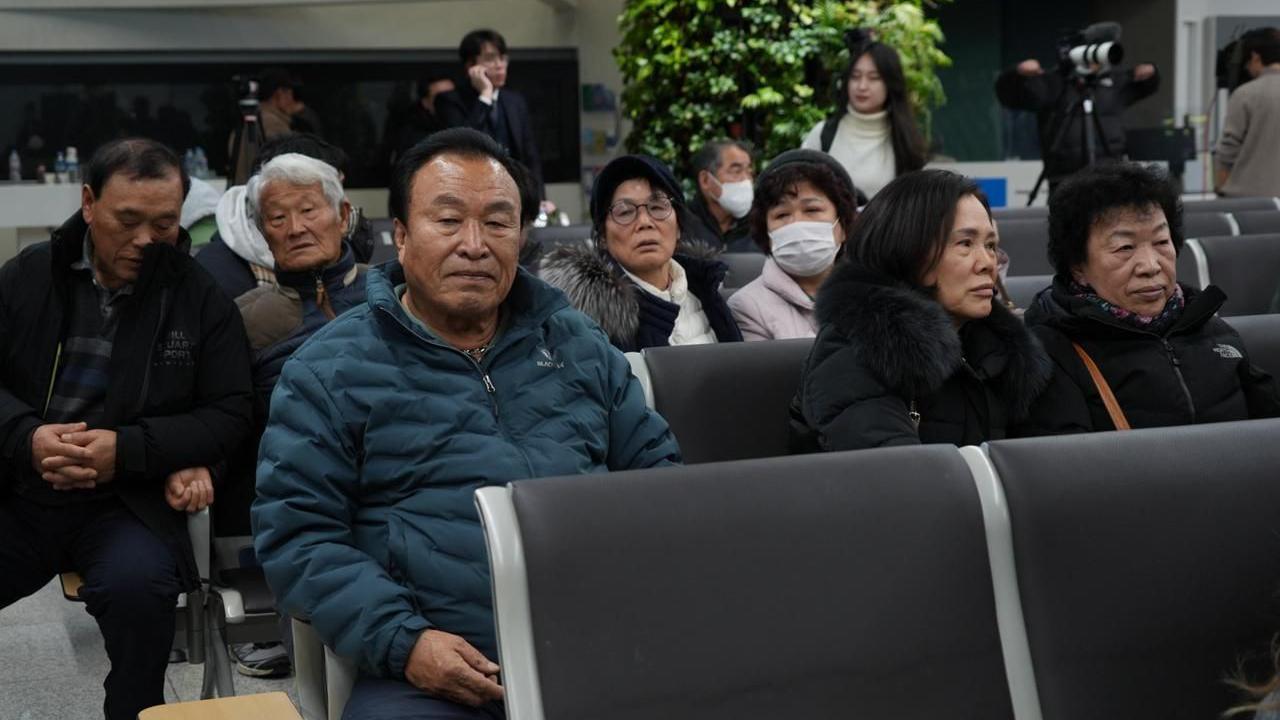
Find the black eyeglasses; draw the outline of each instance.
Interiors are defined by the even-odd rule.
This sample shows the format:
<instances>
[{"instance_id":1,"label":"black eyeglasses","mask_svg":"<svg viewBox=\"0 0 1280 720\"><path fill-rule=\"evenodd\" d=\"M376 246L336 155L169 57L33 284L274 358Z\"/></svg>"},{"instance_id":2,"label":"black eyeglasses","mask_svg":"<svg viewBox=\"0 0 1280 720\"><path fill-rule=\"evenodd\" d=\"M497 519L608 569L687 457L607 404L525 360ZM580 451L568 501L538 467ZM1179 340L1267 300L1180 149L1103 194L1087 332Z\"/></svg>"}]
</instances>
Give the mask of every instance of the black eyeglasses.
<instances>
[{"instance_id":1,"label":"black eyeglasses","mask_svg":"<svg viewBox=\"0 0 1280 720\"><path fill-rule=\"evenodd\" d=\"M643 206L652 220L659 221L664 220L670 216L673 210L671 199L664 197L656 197L642 204L638 204L632 201L624 199L613 203L609 209L609 215L617 224L625 226L632 224L638 218L639 210Z\"/></svg>"}]
</instances>

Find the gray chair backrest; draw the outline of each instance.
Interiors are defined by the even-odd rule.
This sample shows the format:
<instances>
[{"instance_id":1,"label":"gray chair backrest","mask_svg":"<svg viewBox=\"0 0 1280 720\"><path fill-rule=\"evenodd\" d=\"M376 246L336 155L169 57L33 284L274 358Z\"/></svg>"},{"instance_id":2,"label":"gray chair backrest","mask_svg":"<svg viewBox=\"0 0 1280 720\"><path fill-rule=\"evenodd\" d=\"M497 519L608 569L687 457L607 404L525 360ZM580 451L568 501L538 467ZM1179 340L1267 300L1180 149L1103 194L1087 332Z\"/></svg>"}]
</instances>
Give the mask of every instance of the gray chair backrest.
<instances>
[{"instance_id":1,"label":"gray chair backrest","mask_svg":"<svg viewBox=\"0 0 1280 720\"><path fill-rule=\"evenodd\" d=\"M1039 292L1052 284L1053 275L1031 275L1027 276L1010 276L1005 279L1004 285L1011 299L1018 308L1028 309Z\"/></svg>"},{"instance_id":2,"label":"gray chair backrest","mask_svg":"<svg viewBox=\"0 0 1280 720\"><path fill-rule=\"evenodd\" d=\"M1270 670L1269 645L1278 628L1280 565L1280 487L1275 473L1280 464L1280 419L993 442L987 448L1003 485L1011 520L1016 569L1042 713L1045 720L1089 718L1215 718L1240 699L1223 681L1241 658L1256 657Z\"/></svg>"},{"instance_id":3,"label":"gray chair backrest","mask_svg":"<svg viewBox=\"0 0 1280 720\"><path fill-rule=\"evenodd\" d=\"M1226 317L1222 318L1241 335L1251 363L1269 373L1280 382L1280 313L1259 315Z\"/></svg>"},{"instance_id":4,"label":"gray chair backrest","mask_svg":"<svg viewBox=\"0 0 1280 720\"><path fill-rule=\"evenodd\" d=\"M762 253L750 252L742 252L738 253L723 253L716 258L728 266L728 271L724 280L724 287L734 289L743 287L761 275L766 256Z\"/></svg>"},{"instance_id":5,"label":"gray chair backrest","mask_svg":"<svg viewBox=\"0 0 1280 720\"><path fill-rule=\"evenodd\" d=\"M865 717L932 720L941 717L1012 718L994 609L993 588L979 498L968 469L954 447L926 446L815 455L515 482L509 491L522 540L533 646L544 717L685 720ZM501 609L497 621L500 632L508 630Z\"/></svg>"},{"instance_id":6,"label":"gray chair backrest","mask_svg":"<svg viewBox=\"0 0 1280 720\"><path fill-rule=\"evenodd\" d=\"M550 226L538 228L534 228L529 231L529 237L531 241L536 241L544 245L544 250L548 250L557 245L584 243L590 239L592 228L591 224L576 224L567 226Z\"/></svg>"},{"instance_id":7,"label":"gray chair backrest","mask_svg":"<svg viewBox=\"0 0 1280 720\"><path fill-rule=\"evenodd\" d=\"M1232 213L1241 235L1255 234L1275 234L1280 233L1280 208L1271 210L1261 210L1239 211Z\"/></svg>"},{"instance_id":8,"label":"gray chair backrest","mask_svg":"<svg viewBox=\"0 0 1280 720\"><path fill-rule=\"evenodd\" d=\"M1189 238L1196 238L1212 236L1227 236L1239 234L1238 229L1234 224L1232 219L1225 212L1198 212L1194 213L1184 213L1183 219L1184 225L1184 237Z\"/></svg>"},{"instance_id":9,"label":"gray chair backrest","mask_svg":"<svg viewBox=\"0 0 1280 720\"><path fill-rule=\"evenodd\" d=\"M394 220L389 218L370 218L369 223L374 242L373 250L369 261L369 265L377 265L393 259L398 255L394 242Z\"/></svg>"},{"instance_id":10,"label":"gray chair backrest","mask_svg":"<svg viewBox=\"0 0 1280 720\"><path fill-rule=\"evenodd\" d=\"M1230 212L1254 210L1275 210L1280 209L1280 199L1272 197L1249 197L1245 198L1218 198L1207 200L1196 200L1184 202L1184 213L1215 212Z\"/></svg>"},{"instance_id":11,"label":"gray chair backrest","mask_svg":"<svg viewBox=\"0 0 1280 720\"><path fill-rule=\"evenodd\" d=\"M997 222L1009 219L1042 219L1047 217L1048 213L1048 206L1034 206L1032 207L1017 207L993 208L992 213L993 217Z\"/></svg>"},{"instance_id":12,"label":"gray chair backrest","mask_svg":"<svg viewBox=\"0 0 1280 720\"><path fill-rule=\"evenodd\" d=\"M1210 237L1198 239L1197 244L1203 249L1211 282L1226 292L1227 300L1219 313L1224 316L1263 314L1268 312L1280 281L1280 234L1230 237Z\"/></svg>"},{"instance_id":13,"label":"gray chair backrest","mask_svg":"<svg viewBox=\"0 0 1280 720\"><path fill-rule=\"evenodd\" d=\"M648 348L643 353L653 388L655 410L666 419L678 441L686 464L788 455L789 407L798 387L803 365L813 341L809 339Z\"/></svg>"},{"instance_id":14,"label":"gray chair backrest","mask_svg":"<svg viewBox=\"0 0 1280 720\"><path fill-rule=\"evenodd\" d=\"M1201 280L1202 268L1202 247L1194 244L1184 243L1184 246L1176 261L1177 281L1195 289L1202 289L1203 284ZM1203 271L1207 273L1207 266Z\"/></svg>"},{"instance_id":15,"label":"gray chair backrest","mask_svg":"<svg viewBox=\"0 0 1280 720\"><path fill-rule=\"evenodd\" d=\"M1053 268L1050 264L1047 255L1048 231L1047 216L1039 218L1022 218L998 219L996 224L1001 246L1010 256L1009 276L1044 275L1053 273Z\"/></svg>"}]
</instances>

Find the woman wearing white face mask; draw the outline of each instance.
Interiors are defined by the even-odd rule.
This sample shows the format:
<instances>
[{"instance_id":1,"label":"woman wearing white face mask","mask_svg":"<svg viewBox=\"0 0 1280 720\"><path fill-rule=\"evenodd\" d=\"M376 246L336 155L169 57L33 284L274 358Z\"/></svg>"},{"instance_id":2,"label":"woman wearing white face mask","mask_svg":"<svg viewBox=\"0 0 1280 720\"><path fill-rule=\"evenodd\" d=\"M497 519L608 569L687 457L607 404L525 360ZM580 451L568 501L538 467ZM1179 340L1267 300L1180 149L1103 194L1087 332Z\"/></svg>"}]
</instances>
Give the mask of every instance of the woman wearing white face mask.
<instances>
[{"instance_id":1,"label":"woman wearing white face mask","mask_svg":"<svg viewBox=\"0 0 1280 720\"><path fill-rule=\"evenodd\" d=\"M816 336L817 329L813 301L819 287L830 273L838 250L845 240L845 229L851 227L856 214L856 191L844 168L828 155L813 150L794 150L783 153L773 160L757 181L750 221L754 241L768 255L761 276L738 291L728 301L745 340L768 340Z\"/></svg>"}]
</instances>

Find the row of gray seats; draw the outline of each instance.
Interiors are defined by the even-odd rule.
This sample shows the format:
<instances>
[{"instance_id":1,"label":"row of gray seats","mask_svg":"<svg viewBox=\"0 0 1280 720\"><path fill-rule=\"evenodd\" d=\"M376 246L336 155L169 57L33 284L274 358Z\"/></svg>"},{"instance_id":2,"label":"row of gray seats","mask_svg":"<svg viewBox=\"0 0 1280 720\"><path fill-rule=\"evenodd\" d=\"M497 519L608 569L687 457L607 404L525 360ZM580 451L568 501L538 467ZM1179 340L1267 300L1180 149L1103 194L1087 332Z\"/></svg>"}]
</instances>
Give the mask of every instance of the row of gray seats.
<instances>
[{"instance_id":1,"label":"row of gray seats","mask_svg":"<svg viewBox=\"0 0 1280 720\"><path fill-rule=\"evenodd\" d=\"M1264 314L1269 312L1280 285L1280 233L1275 234L1210 237L1187 240L1177 262L1178 281L1198 290L1214 283L1226 293L1227 299L1220 312L1226 316ZM1038 293L1052 283L1052 274L1009 275L1004 282L1011 300L1019 307L1029 307Z\"/></svg>"},{"instance_id":2,"label":"row of gray seats","mask_svg":"<svg viewBox=\"0 0 1280 720\"><path fill-rule=\"evenodd\" d=\"M1228 424L995 442L983 447L923 446L756 460L518 482L477 492L491 563L507 715L511 720L584 719L929 718L949 717L1020 720L1139 717L1212 718L1241 700L1223 680L1250 659L1260 675L1270 669L1270 641L1280 628L1275 582L1280 578L1280 486L1273 475L1280 464L1280 419Z\"/></svg>"},{"instance_id":3,"label":"row of gray seats","mask_svg":"<svg viewBox=\"0 0 1280 720\"><path fill-rule=\"evenodd\" d=\"M1280 210L1280 198L1262 196L1258 197L1232 198L1216 198L1205 200L1184 201L1184 213L1223 212L1233 213L1240 212ZM1036 206L1032 207L1009 207L993 209L993 214L997 220L1020 218L1043 218L1047 216L1048 210L1047 206Z\"/></svg>"},{"instance_id":4,"label":"row of gray seats","mask_svg":"<svg viewBox=\"0 0 1280 720\"><path fill-rule=\"evenodd\" d=\"M788 409L798 387L801 369L812 343L810 339L789 340L695 346L649 348L626 356L644 389L647 402L667 420L680 445L685 462L692 464L778 456L788 454ZM1253 363L1280 379L1280 314L1224 318L1240 333Z\"/></svg>"}]
</instances>

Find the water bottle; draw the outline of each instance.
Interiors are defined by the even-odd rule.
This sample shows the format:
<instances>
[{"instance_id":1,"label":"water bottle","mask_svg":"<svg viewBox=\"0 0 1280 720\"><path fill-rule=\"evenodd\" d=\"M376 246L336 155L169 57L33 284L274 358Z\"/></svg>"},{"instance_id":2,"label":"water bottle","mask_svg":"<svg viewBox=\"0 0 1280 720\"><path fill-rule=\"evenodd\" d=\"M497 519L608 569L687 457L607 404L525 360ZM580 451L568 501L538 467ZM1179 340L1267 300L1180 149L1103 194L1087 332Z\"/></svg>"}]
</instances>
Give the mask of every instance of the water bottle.
<instances>
[{"instance_id":1,"label":"water bottle","mask_svg":"<svg viewBox=\"0 0 1280 720\"><path fill-rule=\"evenodd\" d=\"M81 176L77 148L73 146L69 146L66 150L66 154L65 158L68 182L75 184L81 183Z\"/></svg>"},{"instance_id":2,"label":"water bottle","mask_svg":"<svg viewBox=\"0 0 1280 720\"><path fill-rule=\"evenodd\" d=\"M55 183L67 183L67 167L64 152L60 151L56 153L54 167Z\"/></svg>"},{"instance_id":3,"label":"water bottle","mask_svg":"<svg viewBox=\"0 0 1280 720\"><path fill-rule=\"evenodd\" d=\"M14 148L9 157L9 179L14 182L18 182L22 180L21 163L21 159L18 151Z\"/></svg>"},{"instance_id":4,"label":"water bottle","mask_svg":"<svg viewBox=\"0 0 1280 720\"><path fill-rule=\"evenodd\" d=\"M195 156L194 149L189 148L183 153L182 166L183 170L189 178L194 175L195 167Z\"/></svg>"},{"instance_id":5,"label":"water bottle","mask_svg":"<svg viewBox=\"0 0 1280 720\"><path fill-rule=\"evenodd\" d=\"M196 166L196 176L202 179L209 178L209 173L208 158L202 146L197 146L195 150Z\"/></svg>"}]
</instances>

